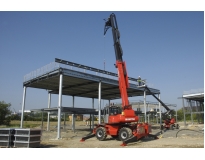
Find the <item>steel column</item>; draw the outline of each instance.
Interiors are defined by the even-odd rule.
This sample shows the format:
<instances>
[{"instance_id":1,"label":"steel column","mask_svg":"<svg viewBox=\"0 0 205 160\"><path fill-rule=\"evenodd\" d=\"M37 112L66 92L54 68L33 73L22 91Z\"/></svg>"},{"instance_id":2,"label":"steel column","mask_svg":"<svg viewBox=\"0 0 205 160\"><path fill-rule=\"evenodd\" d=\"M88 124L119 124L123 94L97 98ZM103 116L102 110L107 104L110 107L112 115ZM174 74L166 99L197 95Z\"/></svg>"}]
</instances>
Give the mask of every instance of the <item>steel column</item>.
<instances>
[{"instance_id":1,"label":"steel column","mask_svg":"<svg viewBox=\"0 0 205 160\"><path fill-rule=\"evenodd\" d=\"M47 131L51 130L50 129L50 112L48 112L47 125ZM49 93L48 96L48 108L50 108L51 104L51 93Z\"/></svg>"},{"instance_id":2,"label":"steel column","mask_svg":"<svg viewBox=\"0 0 205 160\"><path fill-rule=\"evenodd\" d=\"M43 114L43 110L41 113L41 130L43 130L43 117L44 119Z\"/></svg>"},{"instance_id":3,"label":"steel column","mask_svg":"<svg viewBox=\"0 0 205 160\"><path fill-rule=\"evenodd\" d=\"M200 114L201 111L200 108L200 103L196 101L195 102L196 106L198 114L197 113L198 123L200 123L201 112Z\"/></svg>"},{"instance_id":4,"label":"steel column","mask_svg":"<svg viewBox=\"0 0 205 160\"><path fill-rule=\"evenodd\" d=\"M101 124L101 80L99 83L98 96L98 102L99 100L98 104L98 108L99 112L98 110L99 122L97 123Z\"/></svg>"},{"instance_id":5,"label":"steel column","mask_svg":"<svg viewBox=\"0 0 205 160\"><path fill-rule=\"evenodd\" d=\"M92 114L92 129L94 129L94 114ZM92 98L92 107L94 110L94 98Z\"/></svg>"},{"instance_id":6,"label":"steel column","mask_svg":"<svg viewBox=\"0 0 205 160\"><path fill-rule=\"evenodd\" d=\"M66 113L64 113L64 131L66 127Z\"/></svg>"},{"instance_id":7,"label":"steel column","mask_svg":"<svg viewBox=\"0 0 205 160\"><path fill-rule=\"evenodd\" d=\"M200 123L199 115L200 115L198 108L198 104L197 101L194 101L196 108L197 114L196 112L198 123Z\"/></svg>"},{"instance_id":8,"label":"steel column","mask_svg":"<svg viewBox=\"0 0 205 160\"><path fill-rule=\"evenodd\" d=\"M61 137L60 133L61 134L60 132L62 131L60 130L61 128L61 114L62 100L62 90L63 80L63 76L64 75L60 74L59 83L59 94L58 109L58 129L57 133L58 131L57 138L58 139L62 138Z\"/></svg>"},{"instance_id":9,"label":"steel column","mask_svg":"<svg viewBox=\"0 0 205 160\"><path fill-rule=\"evenodd\" d=\"M146 111L147 113L146 100L146 91L144 89L144 113L145 119L145 123L147 123L147 116Z\"/></svg>"},{"instance_id":10,"label":"steel column","mask_svg":"<svg viewBox=\"0 0 205 160\"><path fill-rule=\"evenodd\" d=\"M75 131L75 114L72 114L72 131L76 132ZM72 95L73 99L73 105L72 103L73 107L74 109L74 103L75 97L73 96Z\"/></svg>"},{"instance_id":11,"label":"steel column","mask_svg":"<svg viewBox=\"0 0 205 160\"><path fill-rule=\"evenodd\" d=\"M192 101L190 99L189 101L191 114L191 121L193 125L193 119L192 106Z\"/></svg>"},{"instance_id":12,"label":"steel column","mask_svg":"<svg viewBox=\"0 0 205 160\"><path fill-rule=\"evenodd\" d=\"M178 122L177 115L178 117L177 112L177 108L175 109L176 115L176 124Z\"/></svg>"},{"instance_id":13,"label":"steel column","mask_svg":"<svg viewBox=\"0 0 205 160\"><path fill-rule=\"evenodd\" d=\"M90 115L90 131L91 129L91 113Z\"/></svg>"},{"instance_id":14,"label":"steel column","mask_svg":"<svg viewBox=\"0 0 205 160\"><path fill-rule=\"evenodd\" d=\"M184 126L186 126L186 118L185 111L184 102L184 98L182 98L183 111L184 115Z\"/></svg>"},{"instance_id":15,"label":"steel column","mask_svg":"<svg viewBox=\"0 0 205 160\"><path fill-rule=\"evenodd\" d=\"M157 108L157 104L156 107L156 121L158 125L158 117Z\"/></svg>"},{"instance_id":16,"label":"steel column","mask_svg":"<svg viewBox=\"0 0 205 160\"><path fill-rule=\"evenodd\" d=\"M26 87L24 86L23 94L22 107L21 120L20 128L23 128L23 124L24 112L25 106L26 92Z\"/></svg>"},{"instance_id":17,"label":"steel column","mask_svg":"<svg viewBox=\"0 0 205 160\"><path fill-rule=\"evenodd\" d=\"M147 103L147 108L149 113L148 116L148 123L150 123L150 112L149 103Z\"/></svg>"},{"instance_id":18,"label":"steel column","mask_svg":"<svg viewBox=\"0 0 205 160\"><path fill-rule=\"evenodd\" d=\"M160 127L161 129L162 122L161 109L161 103L159 101L159 110L160 122ZM158 94L158 98L160 99L160 94Z\"/></svg>"}]
</instances>

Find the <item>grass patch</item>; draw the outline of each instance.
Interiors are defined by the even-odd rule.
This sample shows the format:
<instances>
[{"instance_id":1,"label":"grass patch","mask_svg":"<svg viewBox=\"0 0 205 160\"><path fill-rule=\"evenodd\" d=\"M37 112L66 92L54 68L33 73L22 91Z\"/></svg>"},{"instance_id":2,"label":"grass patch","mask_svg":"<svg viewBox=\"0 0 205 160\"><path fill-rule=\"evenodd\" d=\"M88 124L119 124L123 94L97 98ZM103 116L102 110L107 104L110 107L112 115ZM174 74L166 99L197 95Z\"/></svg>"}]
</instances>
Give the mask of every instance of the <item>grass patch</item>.
<instances>
[{"instance_id":1,"label":"grass patch","mask_svg":"<svg viewBox=\"0 0 205 160\"><path fill-rule=\"evenodd\" d=\"M42 123L41 121L24 121L23 124L23 128L30 128L41 127ZM4 125L0 126L0 128L20 128L21 121L19 120L13 120L11 121L9 126ZM75 125L86 125L86 122L82 121L77 121L76 120ZM57 121L55 122L50 122L50 126L57 126L58 122ZM66 121L66 123L65 121L66 125L72 125L72 122L70 121ZM43 125L44 129L47 125L47 121L45 122L44 120ZM64 121L61 121L61 124L63 127L64 123ZM93 122L96 123L96 122L97 121Z\"/></svg>"},{"instance_id":2,"label":"grass patch","mask_svg":"<svg viewBox=\"0 0 205 160\"><path fill-rule=\"evenodd\" d=\"M42 122L41 124L41 121L24 121L23 124L23 128L32 128L36 127L41 126ZM10 122L10 125L1 125L0 128L20 128L21 121L15 120L14 120Z\"/></svg>"}]
</instances>

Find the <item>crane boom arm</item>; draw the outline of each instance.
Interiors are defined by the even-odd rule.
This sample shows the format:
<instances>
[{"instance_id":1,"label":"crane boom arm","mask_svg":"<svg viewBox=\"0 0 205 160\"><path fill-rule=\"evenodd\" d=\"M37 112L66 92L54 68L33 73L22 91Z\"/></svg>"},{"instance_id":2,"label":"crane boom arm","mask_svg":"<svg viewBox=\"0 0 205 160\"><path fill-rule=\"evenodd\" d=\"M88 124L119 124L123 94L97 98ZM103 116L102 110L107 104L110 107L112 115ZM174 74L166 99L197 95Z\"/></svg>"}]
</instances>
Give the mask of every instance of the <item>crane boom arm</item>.
<instances>
[{"instance_id":1,"label":"crane boom arm","mask_svg":"<svg viewBox=\"0 0 205 160\"><path fill-rule=\"evenodd\" d=\"M123 53L120 42L120 31L119 33L116 17L114 13L113 12L105 23L104 31L104 35L105 35L108 29L111 28L112 28L112 30L114 45L116 61L115 67L118 68L118 74L119 86L122 102L122 109L124 110L125 108L130 109L131 107L129 104L127 92L127 88L129 88L128 76L126 68L126 63L124 62L122 57Z\"/></svg>"},{"instance_id":2,"label":"crane boom arm","mask_svg":"<svg viewBox=\"0 0 205 160\"><path fill-rule=\"evenodd\" d=\"M123 62L121 61L123 61L122 57L123 53L120 42L120 31L119 33L117 22L116 17L114 13L113 12L105 23L104 31L104 35L105 35L107 31L111 26L112 30L113 37L115 52L116 60L119 61Z\"/></svg>"},{"instance_id":3,"label":"crane boom arm","mask_svg":"<svg viewBox=\"0 0 205 160\"><path fill-rule=\"evenodd\" d=\"M172 110L166 105L164 104L166 103L164 103L151 92L147 86L145 86L146 90L151 94L152 94L152 96L156 98L167 111L168 112L166 112L163 114L164 118L166 114L167 115L173 112L173 110Z\"/></svg>"},{"instance_id":4,"label":"crane boom arm","mask_svg":"<svg viewBox=\"0 0 205 160\"><path fill-rule=\"evenodd\" d=\"M170 111L170 109L158 98L150 91L148 87L145 87L148 91L151 95L152 93L152 97L153 95L162 105L167 111Z\"/></svg>"}]
</instances>

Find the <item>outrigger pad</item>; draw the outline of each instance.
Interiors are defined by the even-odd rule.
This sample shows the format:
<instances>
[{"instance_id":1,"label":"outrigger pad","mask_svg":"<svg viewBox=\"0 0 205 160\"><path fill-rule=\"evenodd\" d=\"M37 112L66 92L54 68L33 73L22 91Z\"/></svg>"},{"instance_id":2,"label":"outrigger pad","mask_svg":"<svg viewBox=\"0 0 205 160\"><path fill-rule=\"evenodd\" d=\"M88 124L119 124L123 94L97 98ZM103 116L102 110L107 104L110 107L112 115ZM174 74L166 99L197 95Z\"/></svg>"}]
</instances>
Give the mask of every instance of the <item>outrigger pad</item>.
<instances>
[{"instance_id":1,"label":"outrigger pad","mask_svg":"<svg viewBox=\"0 0 205 160\"><path fill-rule=\"evenodd\" d=\"M127 146L127 144L132 142L136 142L138 139L138 138L134 136L124 141L123 142L120 146ZM160 139L155 135L149 134L146 136L154 138L155 139Z\"/></svg>"},{"instance_id":2,"label":"outrigger pad","mask_svg":"<svg viewBox=\"0 0 205 160\"><path fill-rule=\"evenodd\" d=\"M138 140L137 137L134 136L124 141L123 142L120 146L127 146L127 144Z\"/></svg>"},{"instance_id":3,"label":"outrigger pad","mask_svg":"<svg viewBox=\"0 0 205 160\"><path fill-rule=\"evenodd\" d=\"M83 142L87 139L91 138L95 136L95 134L92 134L88 135L84 137L79 141L82 142Z\"/></svg>"}]
</instances>

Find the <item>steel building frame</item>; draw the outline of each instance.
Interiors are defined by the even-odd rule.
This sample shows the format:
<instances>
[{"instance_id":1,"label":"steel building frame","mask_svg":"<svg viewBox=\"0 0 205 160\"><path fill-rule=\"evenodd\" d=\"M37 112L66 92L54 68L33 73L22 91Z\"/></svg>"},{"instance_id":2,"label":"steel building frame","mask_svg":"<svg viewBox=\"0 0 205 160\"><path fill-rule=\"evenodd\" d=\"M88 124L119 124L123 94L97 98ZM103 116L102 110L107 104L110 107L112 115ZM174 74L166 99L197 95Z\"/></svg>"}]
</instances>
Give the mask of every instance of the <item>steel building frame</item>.
<instances>
[{"instance_id":1,"label":"steel building frame","mask_svg":"<svg viewBox=\"0 0 205 160\"><path fill-rule=\"evenodd\" d=\"M118 75L114 73L83 65L59 59L56 58L55 61L24 76L23 89L22 111L21 118L21 123L20 127L23 128L23 119L25 107L26 93L26 87L35 88L48 90L48 109L41 109L44 111L48 112L48 123L49 121L49 115L50 111L58 111L58 132L57 139L61 138L60 133L60 118L62 113L68 112L72 114L72 129L75 130L75 118L74 114L82 113L86 114L90 114L94 115L94 99L98 99L98 109L99 123L101 120L101 99L108 100L108 101L121 98L119 88ZM129 97L142 96L144 97L144 104L146 107L146 95L152 95L142 88L138 88L136 84L137 83L137 79L129 77L130 86L127 91ZM83 112L82 109L75 107L75 97L81 97L92 98L92 108L87 108ZM70 108L62 106L62 95L67 95L73 97L73 104ZM51 94L58 94L58 106L54 108L51 108ZM149 88L152 93L157 94L160 99L160 91L156 89ZM161 112L161 106L159 102L159 109ZM160 125L161 123L161 113L160 115ZM94 122L92 120L92 126L94 126ZM49 127L47 125L47 130ZM145 116L146 118L146 111Z\"/></svg>"},{"instance_id":2,"label":"steel building frame","mask_svg":"<svg viewBox=\"0 0 205 160\"><path fill-rule=\"evenodd\" d=\"M186 127L186 114L190 114L191 116L191 122L193 125L193 114L197 114L197 117L198 123L204 123L204 89L197 89L199 90L195 90L185 91L182 97L183 110L184 116L184 124ZM200 120L201 118L201 122Z\"/></svg>"}]
</instances>

